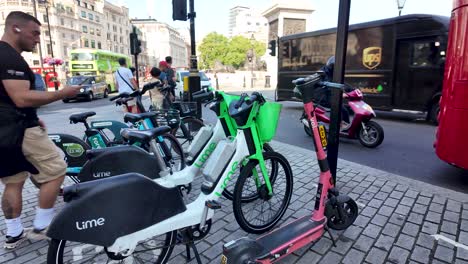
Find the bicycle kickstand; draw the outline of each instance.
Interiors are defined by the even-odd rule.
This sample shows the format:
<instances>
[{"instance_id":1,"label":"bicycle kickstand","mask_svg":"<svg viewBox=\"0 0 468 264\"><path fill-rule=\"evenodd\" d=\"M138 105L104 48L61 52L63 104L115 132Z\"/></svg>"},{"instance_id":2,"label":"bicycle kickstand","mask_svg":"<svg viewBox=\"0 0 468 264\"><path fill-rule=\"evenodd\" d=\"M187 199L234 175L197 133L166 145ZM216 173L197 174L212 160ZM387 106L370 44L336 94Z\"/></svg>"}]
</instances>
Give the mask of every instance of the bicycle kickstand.
<instances>
[{"instance_id":1,"label":"bicycle kickstand","mask_svg":"<svg viewBox=\"0 0 468 264\"><path fill-rule=\"evenodd\" d=\"M329 228L327 227L325 227L325 229L328 233L332 241L332 245L335 247L337 247L336 242L335 244L335 239L333 238L332 233L331 233Z\"/></svg>"},{"instance_id":2,"label":"bicycle kickstand","mask_svg":"<svg viewBox=\"0 0 468 264\"><path fill-rule=\"evenodd\" d=\"M193 251L198 264L202 264L201 259L195 244L194 241L193 236L190 230L188 229L187 229L183 232L186 233L182 236L184 236L187 243L186 246L187 261L189 261L191 260L190 247Z\"/></svg>"}]
</instances>

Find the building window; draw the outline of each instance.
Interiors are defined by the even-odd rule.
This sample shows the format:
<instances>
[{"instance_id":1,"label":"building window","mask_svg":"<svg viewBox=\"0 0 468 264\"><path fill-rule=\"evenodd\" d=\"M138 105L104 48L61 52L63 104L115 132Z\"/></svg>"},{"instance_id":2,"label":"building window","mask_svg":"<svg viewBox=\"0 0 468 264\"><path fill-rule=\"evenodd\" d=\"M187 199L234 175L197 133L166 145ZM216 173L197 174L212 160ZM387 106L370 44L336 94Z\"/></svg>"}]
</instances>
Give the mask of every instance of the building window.
<instances>
[{"instance_id":1,"label":"building window","mask_svg":"<svg viewBox=\"0 0 468 264\"><path fill-rule=\"evenodd\" d=\"M120 53L124 54L122 53L124 53L124 48L122 46L120 49Z\"/></svg>"},{"instance_id":2,"label":"building window","mask_svg":"<svg viewBox=\"0 0 468 264\"><path fill-rule=\"evenodd\" d=\"M94 18L93 14L89 13L88 12L88 16L89 20L93 21L94 19Z\"/></svg>"},{"instance_id":3,"label":"building window","mask_svg":"<svg viewBox=\"0 0 468 264\"><path fill-rule=\"evenodd\" d=\"M97 45L98 49L102 49L101 41L100 43L99 41Z\"/></svg>"},{"instance_id":4,"label":"building window","mask_svg":"<svg viewBox=\"0 0 468 264\"><path fill-rule=\"evenodd\" d=\"M96 34L97 36L101 36L101 30L98 28L96 28Z\"/></svg>"},{"instance_id":5,"label":"building window","mask_svg":"<svg viewBox=\"0 0 468 264\"><path fill-rule=\"evenodd\" d=\"M80 6L81 6L81 1L79 0L77 0L77 5Z\"/></svg>"},{"instance_id":6,"label":"building window","mask_svg":"<svg viewBox=\"0 0 468 264\"><path fill-rule=\"evenodd\" d=\"M108 24L108 30L110 30L110 24L108 22L107 26Z\"/></svg>"},{"instance_id":7,"label":"building window","mask_svg":"<svg viewBox=\"0 0 468 264\"><path fill-rule=\"evenodd\" d=\"M87 33L88 33L88 29L86 25L83 25L82 28L82 32Z\"/></svg>"},{"instance_id":8,"label":"building window","mask_svg":"<svg viewBox=\"0 0 468 264\"><path fill-rule=\"evenodd\" d=\"M38 60L33 60L33 65L35 65L35 66L40 64L40 61Z\"/></svg>"},{"instance_id":9,"label":"building window","mask_svg":"<svg viewBox=\"0 0 468 264\"><path fill-rule=\"evenodd\" d=\"M124 37L120 36L120 43L123 43L123 38Z\"/></svg>"},{"instance_id":10,"label":"building window","mask_svg":"<svg viewBox=\"0 0 468 264\"><path fill-rule=\"evenodd\" d=\"M65 21L62 17L60 20L60 23L63 27L65 25Z\"/></svg>"},{"instance_id":11,"label":"building window","mask_svg":"<svg viewBox=\"0 0 468 264\"><path fill-rule=\"evenodd\" d=\"M45 36L49 36L50 35L49 31L44 31Z\"/></svg>"},{"instance_id":12,"label":"building window","mask_svg":"<svg viewBox=\"0 0 468 264\"><path fill-rule=\"evenodd\" d=\"M44 13L43 18L44 23L47 23L48 22L48 18Z\"/></svg>"},{"instance_id":13,"label":"building window","mask_svg":"<svg viewBox=\"0 0 468 264\"><path fill-rule=\"evenodd\" d=\"M96 15L95 18L96 22L100 22L100 17Z\"/></svg>"},{"instance_id":14,"label":"building window","mask_svg":"<svg viewBox=\"0 0 468 264\"><path fill-rule=\"evenodd\" d=\"M47 45L47 51L48 55L51 55L52 53L52 47L50 43L48 44Z\"/></svg>"},{"instance_id":15,"label":"building window","mask_svg":"<svg viewBox=\"0 0 468 264\"><path fill-rule=\"evenodd\" d=\"M95 41L96 40L91 40L91 48L96 48Z\"/></svg>"},{"instance_id":16,"label":"building window","mask_svg":"<svg viewBox=\"0 0 468 264\"><path fill-rule=\"evenodd\" d=\"M112 16L112 21L115 22L116 22L116 18L114 14Z\"/></svg>"},{"instance_id":17,"label":"building window","mask_svg":"<svg viewBox=\"0 0 468 264\"><path fill-rule=\"evenodd\" d=\"M117 26L115 25L113 25L113 31L116 32L117 32Z\"/></svg>"},{"instance_id":18,"label":"building window","mask_svg":"<svg viewBox=\"0 0 468 264\"><path fill-rule=\"evenodd\" d=\"M109 33L107 33L107 40L111 40L111 34Z\"/></svg>"},{"instance_id":19,"label":"building window","mask_svg":"<svg viewBox=\"0 0 468 264\"><path fill-rule=\"evenodd\" d=\"M91 10L95 11L94 10L94 5L91 5Z\"/></svg>"},{"instance_id":20,"label":"building window","mask_svg":"<svg viewBox=\"0 0 468 264\"><path fill-rule=\"evenodd\" d=\"M67 46L63 46L63 51L64 57L68 56L68 47Z\"/></svg>"},{"instance_id":21,"label":"building window","mask_svg":"<svg viewBox=\"0 0 468 264\"><path fill-rule=\"evenodd\" d=\"M117 35L114 35L114 41L117 42Z\"/></svg>"},{"instance_id":22,"label":"building window","mask_svg":"<svg viewBox=\"0 0 468 264\"><path fill-rule=\"evenodd\" d=\"M120 34L124 33L123 32L121 27L119 28L120 30Z\"/></svg>"},{"instance_id":23,"label":"building window","mask_svg":"<svg viewBox=\"0 0 468 264\"><path fill-rule=\"evenodd\" d=\"M86 18L86 12L85 11L81 11L81 16L82 18Z\"/></svg>"},{"instance_id":24,"label":"building window","mask_svg":"<svg viewBox=\"0 0 468 264\"><path fill-rule=\"evenodd\" d=\"M88 8L88 4L86 3L84 3L84 7L87 8Z\"/></svg>"},{"instance_id":25,"label":"building window","mask_svg":"<svg viewBox=\"0 0 468 264\"><path fill-rule=\"evenodd\" d=\"M62 37L65 39L66 38L66 34L64 33L62 33Z\"/></svg>"},{"instance_id":26,"label":"building window","mask_svg":"<svg viewBox=\"0 0 468 264\"><path fill-rule=\"evenodd\" d=\"M74 28L74 24L72 20L70 23L70 26L73 30Z\"/></svg>"},{"instance_id":27,"label":"building window","mask_svg":"<svg viewBox=\"0 0 468 264\"><path fill-rule=\"evenodd\" d=\"M85 47L89 47L89 43L88 39L85 39L84 41L84 45Z\"/></svg>"},{"instance_id":28,"label":"building window","mask_svg":"<svg viewBox=\"0 0 468 264\"><path fill-rule=\"evenodd\" d=\"M94 35L94 28L90 28L90 34Z\"/></svg>"}]
</instances>

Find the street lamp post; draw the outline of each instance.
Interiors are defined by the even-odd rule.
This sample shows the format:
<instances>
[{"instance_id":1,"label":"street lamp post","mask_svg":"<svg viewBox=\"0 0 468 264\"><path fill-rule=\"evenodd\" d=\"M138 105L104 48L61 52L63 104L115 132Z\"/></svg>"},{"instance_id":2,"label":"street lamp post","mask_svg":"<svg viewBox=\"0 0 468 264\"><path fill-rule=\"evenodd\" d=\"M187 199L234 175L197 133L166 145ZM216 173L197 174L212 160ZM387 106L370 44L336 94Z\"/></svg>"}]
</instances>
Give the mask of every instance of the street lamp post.
<instances>
[{"instance_id":1,"label":"street lamp post","mask_svg":"<svg viewBox=\"0 0 468 264\"><path fill-rule=\"evenodd\" d=\"M247 53L247 57L249 61L251 68L251 88L253 88L254 84L254 76L253 72L254 64L254 59L255 55L254 48L254 43L255 39L253 34L252 33L250 40L251 44L251 48L249 49Z\"/></svg>"},{"instance_id":2,"label":"street lamp post","mask_svg":"<svg viewBox=\"0 0 468 264\"><path fill-rule=\"evenodd\" d=\"M401 13L406 1L407 0L396 0L397 2L399 12L399 16L401 16Z\"/></svg>"},{"instance_id":3,"label":"street lamp post","mask_svg":"<svg viewBox=\"0 0 468 264\"><path fill-rule=\"evenodd\" d=\"M47 24L48 28L50 45L50 49L51 57L54 58L53 48L52 35L49 18L49 14L48 10L49 4L47 0L38 0L39 5L40 4L44 4L45 9L46 13ZM55 64L52 65L53 69L54 83L55 90L58 90L58 83L57 79L56 72Z\"/></svg>"}]
</instances>

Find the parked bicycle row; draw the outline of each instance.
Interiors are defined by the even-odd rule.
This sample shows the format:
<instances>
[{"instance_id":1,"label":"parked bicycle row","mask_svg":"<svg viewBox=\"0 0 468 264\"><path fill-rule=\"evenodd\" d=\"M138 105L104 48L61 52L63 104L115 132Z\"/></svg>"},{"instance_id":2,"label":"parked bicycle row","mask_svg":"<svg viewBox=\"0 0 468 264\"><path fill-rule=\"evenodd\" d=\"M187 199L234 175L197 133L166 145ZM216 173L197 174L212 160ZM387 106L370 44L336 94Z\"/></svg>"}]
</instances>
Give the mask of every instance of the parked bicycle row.
<instances>
[{"instance_id":1,"label":"parked bicycle row","mask_svg":"<svg viewBox=\"0 0 468 264\"><path fill-rule=\"evenodd\" d=\"M198 263L202 263L194 242L202 239L208 234L213 223L215 211L222 207L218 200L222 196L231 200L236 221L242 229L251 234L263 234L272 230L287 211L293 191L293 172L287 159L268 144L275 136L282 104L269 102L259 93L237 95L206 89L193 94L194 99L205 103L217 116L216 124L203 124L203 120L196 118L193 110L183 103L171 104L169 109L158 110L144 108L141 96L154 88L164 94L165 89L153 82L128 95L119 95L109 99L125 107L130 99L135 99L139 113L125 113L123 122L112 120L87 121L95 112L70 115L70 123L83 123L85 128L83 139L64 134L51 134L50 138L63 150L68 166L67 174L75 184L64 187L63 198L66 203L50 225L47 234L51 239L47 263L76 263L74 247L84 248L78 262L99 261L114 261L125 262L128 258L145 263L167 263L175 245L186 245L188 257L191 249ZM330 175L315 113L318 108L313 104L310 91L323 87L342 89L342 85L324 82L320 74L296 81L298 93L303 95L304 107L321 170L320 180L313 213L269 233L256 240L244 238L225 244L222 263L273 263L310 242L318 240L327 228L341 230L351 225L357 217L357 205L351 198L338 192ZM192 181L202 176L200 195L193 201L187 204L183 197L192 190ZM182 147L180 140L188 147Z\"/></svg>"}]
</instances>

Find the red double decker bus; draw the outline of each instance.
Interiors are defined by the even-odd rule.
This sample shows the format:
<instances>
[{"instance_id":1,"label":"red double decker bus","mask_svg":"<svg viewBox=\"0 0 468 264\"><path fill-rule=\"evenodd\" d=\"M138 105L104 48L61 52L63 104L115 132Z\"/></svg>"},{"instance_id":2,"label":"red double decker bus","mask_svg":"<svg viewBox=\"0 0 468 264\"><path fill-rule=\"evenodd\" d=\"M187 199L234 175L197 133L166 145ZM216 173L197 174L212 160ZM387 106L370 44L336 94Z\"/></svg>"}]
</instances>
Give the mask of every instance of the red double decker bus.
<instances>
[{"instance_id":1,"label":"red double decker bus","mask_svg":"<svg viewBox=\"0 0 468 264\"><path fill-rule=\"evenodd\" d=\"M439 124L436 134L436 139L435 143L436 153L440 159L460 168L468 169L468 66L468 0L453 0L453 10L451 16L444 79L442 95L440 103Z\"/></svg>"}]
</instances>

